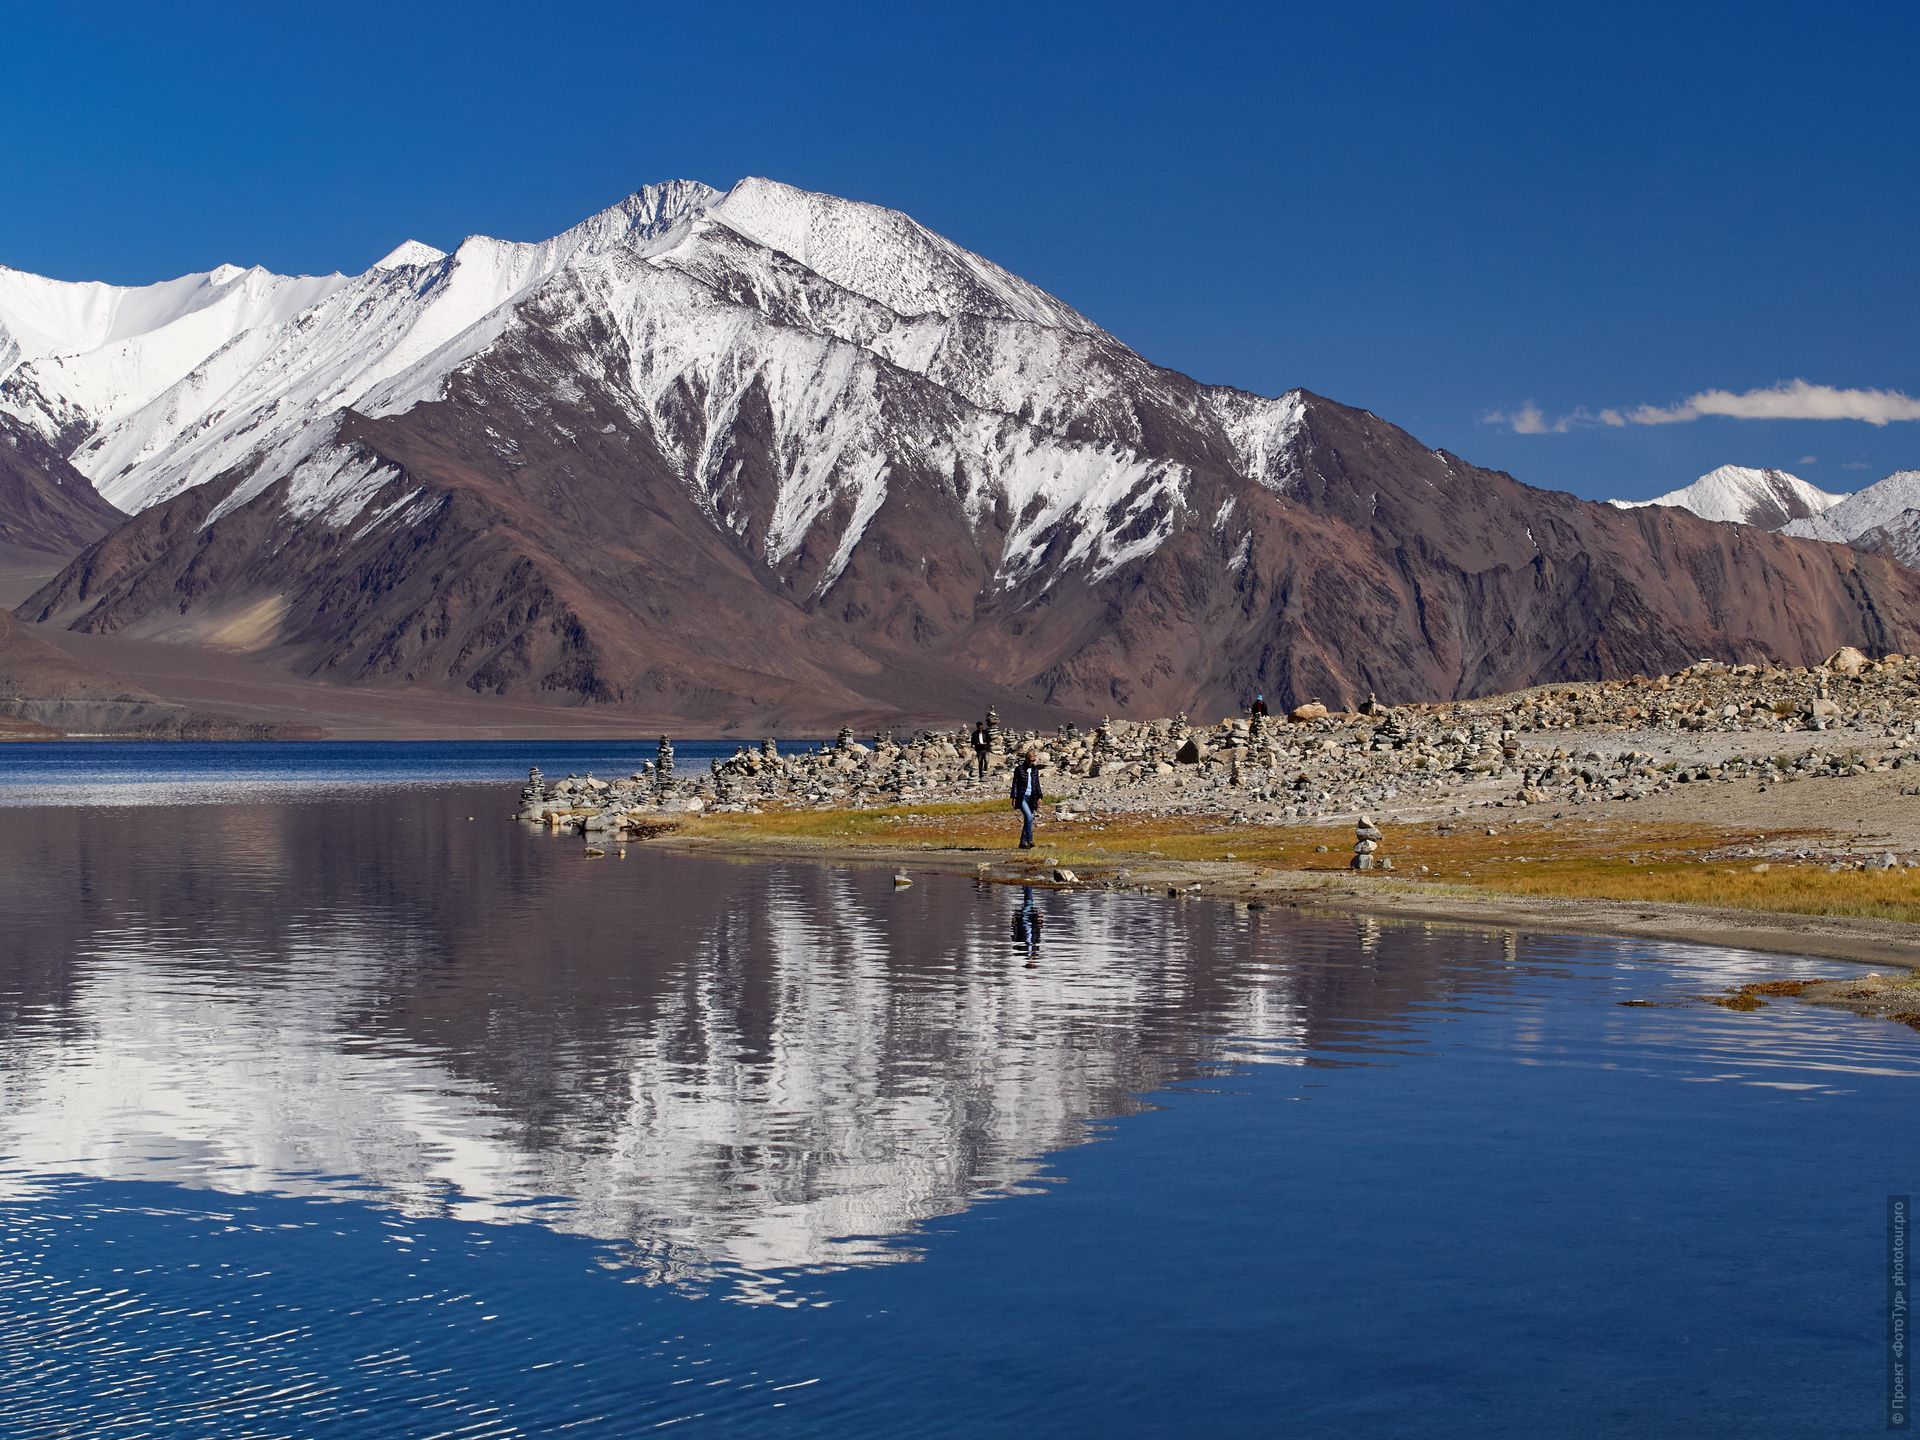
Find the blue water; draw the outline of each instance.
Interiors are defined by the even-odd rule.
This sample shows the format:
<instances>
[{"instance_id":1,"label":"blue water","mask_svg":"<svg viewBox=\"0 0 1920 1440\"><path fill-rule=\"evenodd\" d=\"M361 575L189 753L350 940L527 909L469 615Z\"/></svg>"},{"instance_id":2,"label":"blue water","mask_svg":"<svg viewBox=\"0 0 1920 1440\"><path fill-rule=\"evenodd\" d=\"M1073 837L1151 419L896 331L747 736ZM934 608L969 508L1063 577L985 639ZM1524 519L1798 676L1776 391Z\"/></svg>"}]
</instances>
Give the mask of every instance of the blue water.
<instances>
[{"instance_id":1,"label":"blue water","mask_svg":"<svg viewBox=\"0 0 1920 1440\"><path fill-rule=\"evenodd\" d=\"M50 1436L709 1434L751 1436L1842 1436L1882 1429L1885 1196L1912 1190L1920 1036L1901 1026L1789 1003L1730 1013L1699 998L1761 975L1845 973L1845 967L1709 948L1370 921L1116 895L1035 893L1040 940L1028 950L1020 891L932 873L897 891L888 870L735 863L631 848L627 861L586 859L580 843L493 820L531 757L555 774L559 747L502 746L500 782L314 791L211 778L244 800L13 809L0 844L0 1435ZM245 747L257 767L291 766L290 747Z\"/></svg>"},{"instance_id":2,"label":"blue water","mask_svg":"<svg viewBox=\"0 0 1920 1440\"><path fill-rule=\"evenodd\" d=\"M377 787L524 778L530 765L539 765L551 779L574 773L612 777L632 774L657 757L659 736L629 741L439 741L177 742L71 741L0 745L0 805L114 805L220 803L266 795L285 800ZM684 774L704 771L712 759L733 755L741 741L674 738L676 770ZM783 749L825 742L780 740Z\"/></svg>"}]
</instances>

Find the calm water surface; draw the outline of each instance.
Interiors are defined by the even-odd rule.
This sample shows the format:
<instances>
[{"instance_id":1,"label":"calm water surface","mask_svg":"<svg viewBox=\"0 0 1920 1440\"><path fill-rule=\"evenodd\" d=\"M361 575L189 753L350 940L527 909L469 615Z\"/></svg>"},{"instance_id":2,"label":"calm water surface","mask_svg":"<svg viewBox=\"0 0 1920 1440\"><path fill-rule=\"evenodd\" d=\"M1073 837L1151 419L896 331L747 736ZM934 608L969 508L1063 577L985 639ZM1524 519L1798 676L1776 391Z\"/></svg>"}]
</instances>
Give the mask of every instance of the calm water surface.
<instances>
[{"instance_id":1,"label":"calm water surface","mask_svg":"<svg viewBox=\"0 0 1920 1440\"><path fill-rule=\"evenodd\" d=\"M886 870L733 863L631 848L625 862L502 821L526 764L620 774L652 753L642 746L17 747L0 760L0 1436L707 1434L754 1436L1843 1436L1882 1430L1885 1196L1913 1189L1920 1036L1900 1026L1790 1004L1735 1014L1693 1000L1755 975L1842 973L1842 967L1691 947L1379 923L1109 895L1033 895L940 875L895 892Z\"/></svg>"}]
</instances>

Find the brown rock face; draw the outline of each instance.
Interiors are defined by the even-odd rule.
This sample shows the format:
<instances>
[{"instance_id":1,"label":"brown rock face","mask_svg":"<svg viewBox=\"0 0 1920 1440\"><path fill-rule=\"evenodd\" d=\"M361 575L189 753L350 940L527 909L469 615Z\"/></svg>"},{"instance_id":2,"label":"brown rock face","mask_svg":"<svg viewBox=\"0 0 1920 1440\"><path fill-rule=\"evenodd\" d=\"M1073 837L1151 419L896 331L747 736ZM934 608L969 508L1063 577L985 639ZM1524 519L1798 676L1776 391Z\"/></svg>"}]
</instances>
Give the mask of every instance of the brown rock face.
<instances>
[{"instance_id":1,"label":"brown rock face","mask_svg":"<svg viewBox=\"0 0 1920 1440\"><path fill-rule=\"evenodd\" d=\"M0 413L0 556L17 559L38 556L62 559L76 554L125 520L124 514L100 497L91 482L33 430Z\"/></svg>"},{"instance_id":2,"label":"brown rock face","mask_svg":"<svg viewBox=\"0 0 1920 1440\"><path fill-rule=\"evenodd\" d=\"M284 481L210 521L234 485L217 481L145 512L90 549L21 609L27 619L266 650L307 676L609 706L693 724L817 725L857 716L916 718L975 713L996 702L1012 716L1230 712L1257 689L1287 705L1313 697L1348 708L1373 692L1390 702L1488 693L1539 682L1670 670L1703 655L1813 664L1845 642L1881 652L1920 644L1920 577L1875 556L1703 521L1671 508L1623 511L1539 490L1428 449L1375 416L1307 396L1291 483L1283 495L1231 473L1193 436L1174 436L1194 480L1164 544L1102 578L1042 564L1024 584L996 588L1005 520L970 521L950 486L906 457L840 578L819 591L829 519L779 567L761 559L773 456L757 434L750 402L725 440L737 461L736 514L718 525L682 484L645 429L591 397L517 416L500 398L522 377L484 366L443 401L378 421L350 415L339 442L410 497L408 524L292 523ZM1211 523L1229 500L1236 525Z\"/></svg>"}]
</instances>

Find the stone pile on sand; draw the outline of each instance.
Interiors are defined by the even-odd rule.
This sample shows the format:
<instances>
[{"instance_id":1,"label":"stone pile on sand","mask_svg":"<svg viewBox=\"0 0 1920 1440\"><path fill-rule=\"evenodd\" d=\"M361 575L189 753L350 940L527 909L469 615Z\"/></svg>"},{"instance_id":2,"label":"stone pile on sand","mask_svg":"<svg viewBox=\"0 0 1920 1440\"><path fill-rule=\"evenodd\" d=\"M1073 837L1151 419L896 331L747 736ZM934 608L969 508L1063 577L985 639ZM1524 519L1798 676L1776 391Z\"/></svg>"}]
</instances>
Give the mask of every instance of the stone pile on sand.
<instances>
[{"instance_id":1,"label":"stone pile on sand","mask_svg":"<svg viewBox=\"0 0 1920 1440\"><path fill-rule=\"evenodd\" d=\"M1770 786L1920 767L1920 662L1896 655L1876 661L1845 649L1820 667L1792 669L1702 661L1672 675L1551 686L1473 701L1330 712L1320 704L1298 706L1285 720L1235 717L1197 727L1184 714L1160 721L1104 720L1089 732L1067 723L1051 731L1011 730L990 716L988 775L977 779L969 726L903 738L883 731L862 740L844 726L833 743L782 750L771 740L743 746L702 775L677 775L665 736L656 762L621 780L530 778L519 812L528 819L591 832L666 812L921 805L986 799L1004 787L1009 766L1030 746L1040 755L1050 797L1068 808L1149 813L1212 813L1282 823L1376 814L1634 801L1697 785L1750 781Z\"/></svg>"},{"instance_id":2,"label":"stone pile on sand","mask_svg":"<svg viewBox=\"0 0 1920 1440\"><path fill-rule=\"evenodd\" d=\"M1356 836L1350 866L1353 870L1360 871L1372 870L1377 867L1388 869L1392 868L1390 860L1377 854L1384 834L1374 823L1370 816L1362 815L1356 825Z\"/></svg>"}]
</instances>

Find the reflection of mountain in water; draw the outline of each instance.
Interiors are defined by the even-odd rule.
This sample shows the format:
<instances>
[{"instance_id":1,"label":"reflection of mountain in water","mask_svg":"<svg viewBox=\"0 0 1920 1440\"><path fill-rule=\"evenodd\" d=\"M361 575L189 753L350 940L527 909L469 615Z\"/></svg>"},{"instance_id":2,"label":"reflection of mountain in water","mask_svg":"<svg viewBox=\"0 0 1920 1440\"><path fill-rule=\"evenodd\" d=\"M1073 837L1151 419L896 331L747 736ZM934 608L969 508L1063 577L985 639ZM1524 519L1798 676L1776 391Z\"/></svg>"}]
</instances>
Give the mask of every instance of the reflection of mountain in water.
<instances>
[{"instance_id":1,"label":"reflection of mountain in water","mask_svg":"<svg viewBox=\"0 0 1920 1440\"><path fill-rule=\"evenodd\" d=\"M1317 1032L1349 1042L1444 986L1447 961L1492 941L1391 931L1392 959L1348 924L1278 924L1222 907L1051 895L1037 969L1008 937L1018 893L939 877L897 894L879 872L739 865L658 855L588 866L574 849L498 824L465 824L470 792L410 794L391 815L367 801L180 811L53 812L0 844L30 941L0 975L0 1147L14 1187L54 1171L288 1193L372 1192L412 1213L540 1222L625 1244L646 1273L666 1280L902 1258L889 1236L1037 1180L1047 1153L1086 1140L1090 1123L1137 1108L1136 1096L1221 1061L1305 1061ZM1326 963L1286 965L1301 950Z\"/></svg>"}]
</instances>

